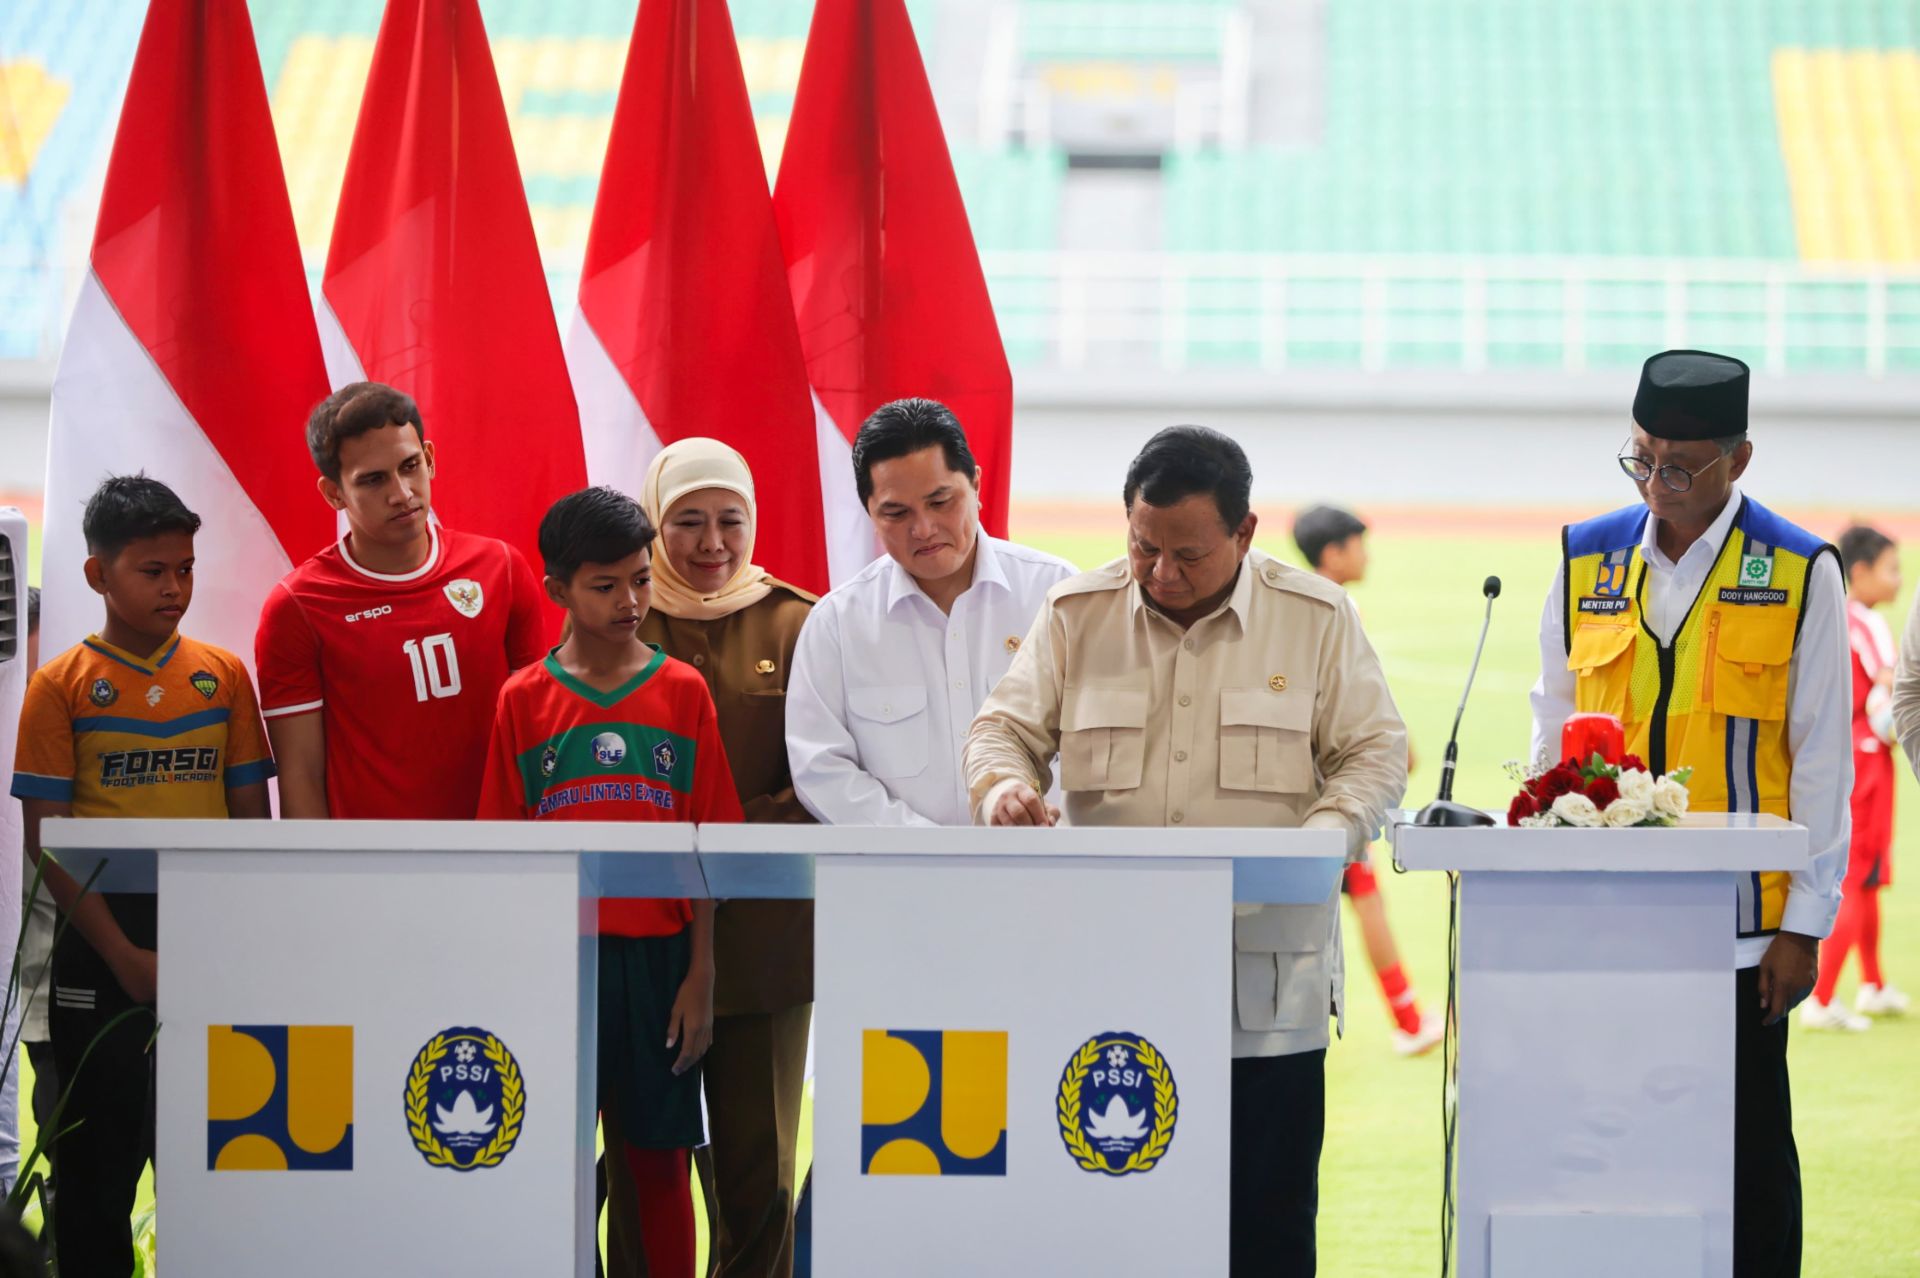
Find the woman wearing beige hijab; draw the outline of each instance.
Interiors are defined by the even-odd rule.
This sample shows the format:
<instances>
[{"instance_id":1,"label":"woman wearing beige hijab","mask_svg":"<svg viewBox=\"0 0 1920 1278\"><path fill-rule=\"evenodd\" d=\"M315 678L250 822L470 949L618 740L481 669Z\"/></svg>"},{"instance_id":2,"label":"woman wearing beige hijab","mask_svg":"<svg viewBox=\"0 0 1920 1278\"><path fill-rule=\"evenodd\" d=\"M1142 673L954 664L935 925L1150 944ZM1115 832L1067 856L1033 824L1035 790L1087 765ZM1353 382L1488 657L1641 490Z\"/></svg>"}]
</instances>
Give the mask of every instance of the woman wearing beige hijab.
<instances>
[{"instance_id":1,"label":"woman wearing beige hijab","mask_svg":"<svg viewBox=\"0 0 1920 1278\"><path fill-rule=\"evenodd\" d=\"M702 672L710 688L738 793L748 822L810 822L794 793L785 748L784 695L793 648L815 597L769 575L752 562L756 517L753 477L740 453L712 438L689 438L671 444L656 456L646 475L640 501L659 532L653 560L652 607L639 629L642 638ZM709 1212L718 1275L784 1278L792 1272L796 1145L812 996L812 901L737 900L720 904L715 917L714 1040L703 1064L711 1130L712 1185Z\"/></svg>"}]
</instances>

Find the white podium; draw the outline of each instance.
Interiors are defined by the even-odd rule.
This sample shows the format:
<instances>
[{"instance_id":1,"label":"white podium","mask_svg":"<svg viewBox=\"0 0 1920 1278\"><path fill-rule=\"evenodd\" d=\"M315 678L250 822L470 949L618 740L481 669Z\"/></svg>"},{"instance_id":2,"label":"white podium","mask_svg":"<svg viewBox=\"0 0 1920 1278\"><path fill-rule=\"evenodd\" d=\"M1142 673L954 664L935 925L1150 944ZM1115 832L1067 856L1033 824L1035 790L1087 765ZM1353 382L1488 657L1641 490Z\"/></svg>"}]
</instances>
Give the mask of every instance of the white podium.
<instances>
[{"instance_id":1,"label":"white podium","mask_svg":"<svg viewBox=\"0 0 1920 1278\"><path fill-rule=\"evenodd\" d=\"M1407 869L1460 871L1457 1253L1462 1278L1618 1278L1725 1278L1732 1273L1733 1075L1736 876L1803 867L1809 854L1806 828L1770 816L1695 814L1670 830L1436 829L1402 824L1391 829L1396 860Z\"/></svg>"},{"instance_id":2,"label":"white podium","mask_svg":"<svg viewBox=\"0 0 1920 1278\"><path fill-rule=\"evenodd\" d=\"M818 1272L837 1275L1062 1272L1090 1265L1115 1275L1225 1272L1233 901L1325 904L1335 893L1344 847L1339 832L1253 830L916 830L562 823L130 822L50 821L44 841L81 878L104 856L101 889L160 891L159 1166L170 1263L188 1274L389 1272L589 1275L594 1271L595 901L600 896L816 897L815 1257Z\"/></svg>"}]
</instances>

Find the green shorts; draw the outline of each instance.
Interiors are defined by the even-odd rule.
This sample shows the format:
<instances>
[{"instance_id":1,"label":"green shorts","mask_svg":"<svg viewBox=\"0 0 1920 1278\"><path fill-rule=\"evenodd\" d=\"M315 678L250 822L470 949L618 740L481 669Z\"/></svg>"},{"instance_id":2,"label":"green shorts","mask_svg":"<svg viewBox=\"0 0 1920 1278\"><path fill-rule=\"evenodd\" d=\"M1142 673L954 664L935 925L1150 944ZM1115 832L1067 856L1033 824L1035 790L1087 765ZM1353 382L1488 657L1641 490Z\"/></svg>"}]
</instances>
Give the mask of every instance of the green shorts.
<instances>
[{"instance_id":1,"label":"green shorts","mask_svg":"<svg viewBox=\"0 0 1920 1278\"><path fill-rule=\"evenodd\" d=\"M666 1046L672 1007L692 961L689 929L672 936L638 938L602 935L599 939L598 1011L598 1093L603 1122L609 1134L617 1131L629 1145L649 1149L691 1149L705 1143L701 1103L701 1065L697 1062L680 1076L671 1072L681 1048Z\"/></svg>"}]
</instances>

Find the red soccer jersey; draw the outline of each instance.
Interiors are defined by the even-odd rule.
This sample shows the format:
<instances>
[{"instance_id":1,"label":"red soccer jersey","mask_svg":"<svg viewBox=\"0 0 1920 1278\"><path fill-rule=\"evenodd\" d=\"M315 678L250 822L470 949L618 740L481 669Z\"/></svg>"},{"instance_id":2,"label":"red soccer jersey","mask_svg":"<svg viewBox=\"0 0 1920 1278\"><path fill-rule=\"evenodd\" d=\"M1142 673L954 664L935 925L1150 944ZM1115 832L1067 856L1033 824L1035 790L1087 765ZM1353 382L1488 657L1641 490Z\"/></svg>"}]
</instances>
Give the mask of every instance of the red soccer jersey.
<instances>
[{"instance_id":1,"label":"red soccer jersey","mask_svg":"<svg viewBox=\"0 0 1920 1278\"><path fill-rule=\"evenodd\" d=\"M703 678L692 667L657 652L624 686L603 694L567 673L553 656L512 676L501 691L488 754L479 809L481 819L506 819L739 823L743 814L719 733L715 707ZM640 936L675 935L691 920L690 904L682 899L602 899L598 918L602 934Z\"/></svg>"},{"instance_id":2,"label":"red soccer jersey","mask_svg":"<svg viewBox=\"0 0 1920 1278\"><path fill-rule=\"evenodd\" d=\"M1857 601L1848 600L1849 641L1851 650L1854 787L1850 797L1851 815L1850 857L1847 872L1848 889L1890 884L1896 772L1891 744L1878 734L1890 730L1889 691L1877 682L1881 672L1894 667L1896 659L1892 635L1884 619Z\"/></svg>"},{"instance_id":3,"label":"red soccer jersey","mask_svg":"<svg viewBox=\"0 0 1920 1278\"><path fill-rule=\"evenodd\" d=\"M411 574L377 574L355 563L344 538L292 571L269 593L256 638L256 665L265 719L305 713L322 714L326 741L326 788L330 816L346 819L472 819L497 694L512 670L536 662L544 651L545 625L539 584L519 551L500 541L432 525L428 562Z\"/></svg>"}]
</instances>

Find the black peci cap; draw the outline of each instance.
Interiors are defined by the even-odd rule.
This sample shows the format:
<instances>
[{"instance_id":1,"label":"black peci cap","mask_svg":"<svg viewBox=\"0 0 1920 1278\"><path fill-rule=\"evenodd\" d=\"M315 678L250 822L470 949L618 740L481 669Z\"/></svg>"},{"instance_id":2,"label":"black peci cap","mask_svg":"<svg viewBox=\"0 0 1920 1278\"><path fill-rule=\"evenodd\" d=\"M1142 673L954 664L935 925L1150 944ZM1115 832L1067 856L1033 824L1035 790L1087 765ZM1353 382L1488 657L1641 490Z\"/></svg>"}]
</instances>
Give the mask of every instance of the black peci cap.
<instances>
[{"instance_id":1,"label":"black peci cap","mask_svg":"<svg viewBox=\"0 0 1920 1278\"><path fill-rule=\"evenodd\" d=\"M1750 369L1745 363L1733 357L1692 350L1678 350L1660 353L1645 361L1632 411L1635 422L1652 437L1678 441L1701 441L1746 433Z\"/></svg>"}]
</instances>

